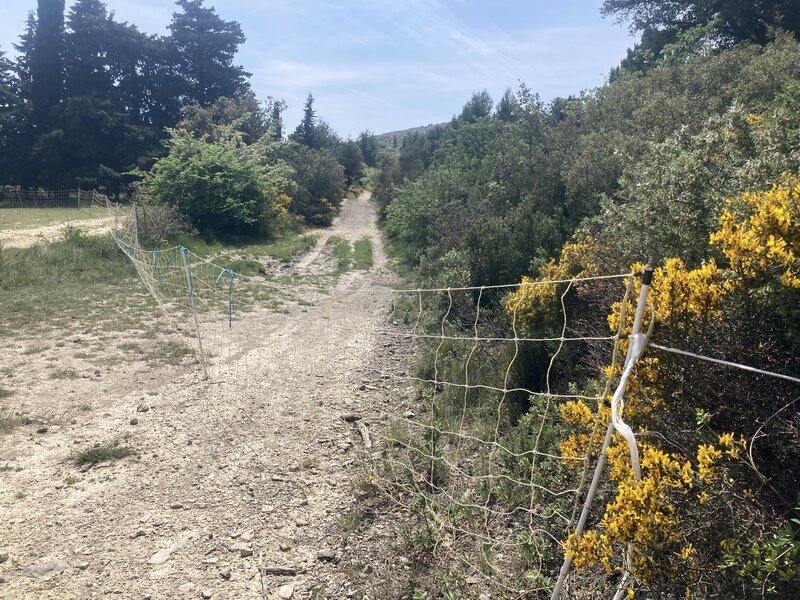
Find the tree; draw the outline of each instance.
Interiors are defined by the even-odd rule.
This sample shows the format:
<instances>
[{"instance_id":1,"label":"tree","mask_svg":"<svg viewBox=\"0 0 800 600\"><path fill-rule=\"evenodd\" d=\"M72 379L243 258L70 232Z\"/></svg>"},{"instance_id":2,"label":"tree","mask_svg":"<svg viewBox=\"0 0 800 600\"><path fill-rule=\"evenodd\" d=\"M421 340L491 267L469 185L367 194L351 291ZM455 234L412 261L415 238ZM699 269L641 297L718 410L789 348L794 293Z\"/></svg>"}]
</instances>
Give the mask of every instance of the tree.
<instances>
[{"instance_id":1,"label":"tree","mask_svg":"<svg viewBox=\"0 0 800 600\"><path fill-rule=\"evenodd\" d=\"M495 114L501 120L505 122L511 122L513 119L514 108L516 100L509 87L504 93L501 99L497 104Z\"/></svg>"},{"instance_id":2,"label":"tree","mask_svg":"<svg viewBox=\"0 0 800 600\"><path fill-rule=\"evenodd\" d=\"M64 28L64 0L38 0L37 23L30 62L32 111L33 123L41 134L48 131L52 123L52 112L64 98L64 55L65 51Z\"/></svg>"},{"instance_id":3,"label":"tree","mask_svg":"<svg viewBox=\"0 0 800 600\"><path fill-rule=\"evenodd\" d=\"M360 179L363 175L363 157L358 143L352 140L348 140L340 145L335 149L335 154L338 161L343 168L347 185L351 185Z\"/></svg>"},{"instance_id":4,"label":"tree","mask_svg":"<svg viewBox=\"0 0 800 600\"><path fill-rule=\"evenodd\" d=\"M282 100L273 100L270 118L270 123L272 130L272 136L274 140L279 141L283 140L283 113L288 105Z\"/></svg>"},{"instance_id":5,"label":"tree","mask_svg":"<svg viewBox=\"0 0 800 600\"><path fill-rule=\"evenodd\" d=\"M8 109L12 106L16 105L19 101L16 91L16 80L13 65L5 56L5 52L0 49L0 110Z\"/></svg>"},{"instance_id":6,"label":"tree","mask_svg":"<svg viewBox=\"0 0 800 600\"><path fill-rule=\"evenodd\" d=\"M621 20L628 20L632 31L660 30L676 28L682 30L713 23L715 32L722 42L732 44L746 40L762 45L770 40L770 28L779 27L800 35L800 4L794 0L762 0L755 2L743 0L671 0L667 1L653 0L605 0L601 10L604 15L616 15Z\"/></svg>"},{"instance_id":7,"label":"tree","mask_svg":"<svg viewBox=\"0 0 800 600\"><path fill-rule=\"evenodd\" d=\"M295 141L310 148L317 148L316 131L317 117L313 105L314 100L313 95L309 92L304 107L303 118L289 139Z\"/></svg>"},{"instance_id":8,"label":"tree","mask_svg":"<svg viewBox=\"0 0 800 600\"><path fill-rule=\"evenodd\" d=\"M468 123L472 123L491 114L493 102L487 90L474 93L469 101L463 107L460 119Z\"/></svg>"},{"instance_id":9,"label":"tree","mask_svg":"<svg viewBox=\"0 0 800 600\"><path fill-rule=\"evenodd\" d=\"M297 187L292 203L291 210L305 219L308 223L318 225L329 225L334 217L343 197L346 183L343 168L329 150L315 150L296 142L291 142L281 147L279 154L294 170L293 178Z\"/></svg>"},{"instance_id":10,"label":"tree","mask_svg":"<svg viewBox=\"0 0 800 600\"><path fill-rule=\"evenodd\" d=\"M66 96L92 96L110 100L114 83L108 66L111 34L110 28L111 22L104 3L99 0L80 0L72 6L67 21L65 70L66 88Z\"/></svg>"},{"instance_id":11,"label":"tree","mask_svg":"<svg viewBox=\"0 0 800 600\"><path fill-rule=\"evenodd\" d=\"M183 91L185 98L185 104L198 103L205 107L221 97L231 97L247 88L247 73L239 66L233 65L233 60L240 45L244 43L245 37L238 22L222 20L213 8L203 7L203 0L178 0L177 5L183 10L173 14L172 21L169 27L171 34L169 40L176 50L185 87Z\"/></svg>"},{"instance_id":12,"label":"tree","mask_svg":"<svg viewBox=\"0 0 800 600\"><path fill-rule=\"evenodd\" d=\"M201 138L205 137L212 141L227 129L241 133L242 143L251 144L255 143L270 132L270 120L273 110L272 106L263 107L252 91L249 90L232 98L223 97L216 100L213 104L204 107L198 104L187 106L184 110L184 118L178 123L177 128L189 131L196 137Z\"/></svg>"},{"instance_id":13,"label":"tree","mask_svg":"<svg viewBox=\"0 0 800 600\"><path fill-rule=\"evenodd\" d=\"M365 164L370 167L375 167L378 163L378 149L377 140L374 134L369 131L364 131L358 137L357 141Z\"/></svg>"}]
</instances>

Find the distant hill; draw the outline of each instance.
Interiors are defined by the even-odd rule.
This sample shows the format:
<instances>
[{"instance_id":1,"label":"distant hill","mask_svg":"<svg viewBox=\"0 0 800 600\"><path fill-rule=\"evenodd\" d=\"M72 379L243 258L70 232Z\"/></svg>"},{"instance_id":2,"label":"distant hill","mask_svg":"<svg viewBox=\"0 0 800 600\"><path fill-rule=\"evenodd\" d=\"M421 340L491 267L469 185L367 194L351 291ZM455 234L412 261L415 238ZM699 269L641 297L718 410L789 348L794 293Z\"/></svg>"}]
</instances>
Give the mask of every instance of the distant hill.
<instances>
[{"instance_id":1,"label":"distant hill","mask_svg":"<svg viewBox=\"0 0 800 600\"><path fill-rule=\"evenodd\" d=\"M441 123L439 124L431 124L402 130L379 134L375 136L380 147L388 149L396 148L400 147L404 138L419 133L423 134L434 128L446 125L446 123Z\"/></svg>"}]
</instances>

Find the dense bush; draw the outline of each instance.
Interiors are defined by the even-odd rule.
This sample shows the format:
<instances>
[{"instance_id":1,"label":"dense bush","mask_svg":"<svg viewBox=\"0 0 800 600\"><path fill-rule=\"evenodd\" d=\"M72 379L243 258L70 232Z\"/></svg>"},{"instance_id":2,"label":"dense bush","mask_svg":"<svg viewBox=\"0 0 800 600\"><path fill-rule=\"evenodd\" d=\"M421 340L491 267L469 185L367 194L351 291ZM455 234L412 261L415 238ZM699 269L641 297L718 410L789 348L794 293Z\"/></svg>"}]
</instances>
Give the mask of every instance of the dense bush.
<instances>
[{"instance_id":1,"label":"dense bush","mask_svg":"<svg viewBox=\"0 0 800 600\"><path fill-rule=\"evenodd\" d=\"M288 185L286 171L278 160L261 151L267 142L263 140L252 146L244 145L233 132L214 141L196 137L187 130L173 130L167 143L169 154L158 161L150 171L144 174L142 192L146 198L156 203L175 206L202 233L228 234L232 233L255 232L260 228L269 227L278 215L278 196Z\"/></svg>"},{"instance_id":2,"label":"dense bush","mask_svg":"<svg viewBox=\"0 0 800 600\"><path fill-rule=\"evenodd\" d=\"M316 225L330 225L344 196L345 186L344 169L329 150L323 149L317 150L295 142L289 142L282 145L278 154L293 170L293 179L295 186L293 195L292 211L296 214L302 216L308 223Z\"/></svg>"}]
</instances>

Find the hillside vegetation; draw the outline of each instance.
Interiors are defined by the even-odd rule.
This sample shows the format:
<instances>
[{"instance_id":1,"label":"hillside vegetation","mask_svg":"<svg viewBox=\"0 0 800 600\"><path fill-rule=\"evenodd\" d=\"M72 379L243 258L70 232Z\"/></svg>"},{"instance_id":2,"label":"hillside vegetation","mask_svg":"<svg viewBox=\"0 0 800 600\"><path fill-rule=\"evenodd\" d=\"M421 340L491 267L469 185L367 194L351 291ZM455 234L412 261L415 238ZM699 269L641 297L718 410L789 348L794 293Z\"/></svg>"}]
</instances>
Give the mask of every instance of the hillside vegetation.
<instances>
[{"instance_id":1,"label":"hillside vegetation","mask_svg":"<svg viewBox=\"0 0 800 600\"><path fill-rule=\"evenodd\" d=\"M450 288L640 272L648 261L656 267L647 322L655 319L653 338L657 343L797 377L800 371L800 45L793 35L780 33L762 44L708 42L707 30L683 32L644 66L640 46L600 89L546 103L524 86L494 104L486 92L475 94L449 125L405 137L398 155L384 160L377 190L388 235L404 260L416 268L424 287ZM637 433L643 464L642 481L634 481L626 442L616 435L608 454L611 470L582 537L547 521L513 558L489 557L489 542L472 557L487 568L513 559L518 581L546 582L562 563L561 539L586 589L610 597L625 566L625 548L633 548L631 570L642 590L671 597L729 598L794 597L799 594L800 422L796 384L649 349L633 375L625 418ZM561 301L565 299L569 321L594 327L587 335L611 335L618 329L621 287L607 286L598 291L552 284L504 293L483 290L477 301L499 337L562 335ZM609 406L578 399L552 404L518 395L500 408L499 440L518 452L539 451L577 459L597 452L610 416ZM530 351L514 356L511 386L543 392L556 380L559 392L591 394L619 369L594 350L572 345L549 374L550 351ZM452 332L471 336L475 296L452 294L430 304L429 333ZM468 351L434 340L420 367L423 379L463 374ZM582 471L534 461L504 470L518 480L577 487ZM471 368L472 383L493 385L510 356L499 349L482 354L479 362L495 368ZM478 502L501 512L518 510L514 494L486 491ZM455 587L459 577L442 575L443 565L430 558L428 585L440 590ZM464 392L438 388L427 391L458 412ZM439 505L443 519L464 506L432 493L425 506ZM494 414L468 419L468 429L477 433L493 426ZM448 465L445 454L429 440L423 447ZM547 411L555 411L556 422L536 432ZM557 498L540 510L565 511ZM421 532L431 512L419 512ZM526 532L527 514L514 521Z\"/></svg>"}]
</instances>

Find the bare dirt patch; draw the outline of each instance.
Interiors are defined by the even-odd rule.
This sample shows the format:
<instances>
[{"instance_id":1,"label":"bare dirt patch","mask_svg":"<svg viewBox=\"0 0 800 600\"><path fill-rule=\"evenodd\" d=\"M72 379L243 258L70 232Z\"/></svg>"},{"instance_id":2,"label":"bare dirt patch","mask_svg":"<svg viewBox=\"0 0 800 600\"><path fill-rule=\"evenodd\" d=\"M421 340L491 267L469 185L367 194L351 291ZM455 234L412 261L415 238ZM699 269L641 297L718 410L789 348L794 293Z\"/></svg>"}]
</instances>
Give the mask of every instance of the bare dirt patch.
<instances>
[{"instance_id":1,"label":"bare dirt patch","mask_svg":"<svg viewBox=\"0 0 800 600\"><path fill-rule=\"evenodd\" d=\"M84 324L33 340L20 334L0 351L0 385L15 391L7 400L37 417L0 436L0 509L4 523L0 541L0 556L9 555L0 565L0 598L45 599L84 598L277 598L279 590L295 598L352 598L374 571L359 566L382 560L370 550L390 544L395 533L391 524L377 517L367 531L345 536L357 506L353 481L358 474L356 456L364 442L356 426L341 417L356 414L365 428L380 427L385 407L407 399L412 391L393 385L389 372L403 373L406 367L395 355L395 345L380 334L391 308L393 276L385 267L386 260L368 194L347 202L329 233L354 241L367 237L372 241L374 267L332 277L325 292L297 285L296 300L279 313L258 307L238 319L237 326L255 331L253 346L240 348L231 360L246 361L248 383L235 388L200 380L196 369L182 361L172 364L149 361L159 343L146 329L124 329L104 339L78 334ZM135 456L80 467L71 460L79 450L117 443L133 449ZM316 248L293 266L296 273L315 273L328 237L322 235ZM58 369L73 369L74 379L52 379L47 374Z\"/></svg>"},{"instance_id":2,"label":"bare dirt patch","mask_svg":"<svg viewBox=\"0 0 800 600\"><path fill-rule=\"evenodd\" d=\"M110 232L113 226L113 218L103 216L94 218L72 220L46 226L5 230L0 230L0 243L3 247L16 248L22 248L29 247L42 242L50 242L63 237L65 230L69 227L79 230L88 235L97 235Z\"/></svg>"}]
</instances>

